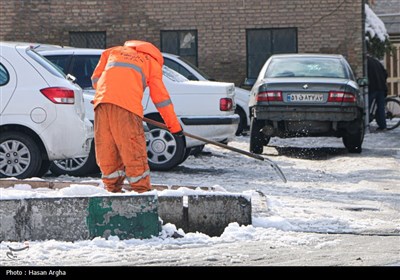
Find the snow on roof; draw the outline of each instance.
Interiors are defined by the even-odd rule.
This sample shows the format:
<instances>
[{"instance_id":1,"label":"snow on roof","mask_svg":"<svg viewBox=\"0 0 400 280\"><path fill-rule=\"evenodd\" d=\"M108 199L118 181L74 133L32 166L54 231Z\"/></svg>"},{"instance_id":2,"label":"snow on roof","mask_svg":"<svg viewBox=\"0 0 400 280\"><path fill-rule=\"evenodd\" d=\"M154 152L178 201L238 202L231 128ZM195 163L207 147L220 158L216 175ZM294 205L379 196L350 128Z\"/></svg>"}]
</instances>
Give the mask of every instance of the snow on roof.
<instances>
[{"instance_id":1,"label":"snow on roof","mask_svg":"<svg viewBox=\"0 0 400 280\"><path fill-rule=\"evenodd\" d=\"M365 29L365 33L370 35L370 38L374 38L375 36L381 40L383 42L389 37L385 25L381 19L375 14L369 6L368 4L365 4L365 12L366 16ZM368 36L366 36L366 40L369 40Z\"/></svg>"}]
</instances>

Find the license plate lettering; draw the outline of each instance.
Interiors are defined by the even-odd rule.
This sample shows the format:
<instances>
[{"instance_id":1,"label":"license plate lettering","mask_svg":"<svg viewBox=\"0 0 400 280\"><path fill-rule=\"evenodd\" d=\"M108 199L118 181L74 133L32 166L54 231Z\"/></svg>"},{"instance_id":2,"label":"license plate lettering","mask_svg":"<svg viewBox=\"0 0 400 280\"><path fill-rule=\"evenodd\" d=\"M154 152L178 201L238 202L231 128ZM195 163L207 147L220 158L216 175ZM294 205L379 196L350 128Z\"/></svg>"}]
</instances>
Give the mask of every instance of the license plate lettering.
<instances>
[{"instance_id":1,"label":"license plate lettering","mask_svg":"<svg viewBox=\"0 0 400 280\"><path fill-rule=\"evenodd\" d=\"M294 93L292 94L288 94L287 97L287 102L322 102L323 100L323 94L314 94L298 93Z\"/></svg>"}]
</instances>

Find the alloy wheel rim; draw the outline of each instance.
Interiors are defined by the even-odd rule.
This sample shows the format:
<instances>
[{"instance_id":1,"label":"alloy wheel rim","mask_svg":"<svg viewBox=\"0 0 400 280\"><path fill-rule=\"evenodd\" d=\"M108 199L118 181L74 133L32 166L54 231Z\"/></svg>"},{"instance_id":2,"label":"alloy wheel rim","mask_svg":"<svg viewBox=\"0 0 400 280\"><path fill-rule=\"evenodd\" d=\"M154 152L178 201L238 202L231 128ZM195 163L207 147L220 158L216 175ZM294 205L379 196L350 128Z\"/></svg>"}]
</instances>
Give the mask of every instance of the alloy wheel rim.
<instances>
[{"instance_id":1,"label":"alloy wheel rim","mask_svg":"<svg viewBox=\"0 0 400 280\"><path fill-rule=\"evenodd\" d=\"M171 160L175 154L177 150L177 144L175 139L172 134L168 131L161 129L156 128L147 133L147 150L148 160L153 163L158 164L162 164Z\"/></svg>"},{"instance_id":2,"label":"alloy wheel rim","mask_svg":"<svg viewBox=\"0 0 400 280\"><path fill-rule=\"evenodd\" d=\"M19 141L15 140L8 140L0 144L0 172L4 175L8 177L14 177L19 175L25 172L28 168L31 162L31 154L27 146L23 143Z\"/></svg>"},{"instance_id":3,"label":"alloy wheel rim","mask_svg":"<svg viewBox=\"0 0 400 280\"><path fill-rule=\"evenodd\" d=\"M81 168L87 161L88 157L76 157L78 158L74 158L59 160L55 160L54 163L57 167L63 170L68 171L75 171Z\"/></svg>"}]
</instances>

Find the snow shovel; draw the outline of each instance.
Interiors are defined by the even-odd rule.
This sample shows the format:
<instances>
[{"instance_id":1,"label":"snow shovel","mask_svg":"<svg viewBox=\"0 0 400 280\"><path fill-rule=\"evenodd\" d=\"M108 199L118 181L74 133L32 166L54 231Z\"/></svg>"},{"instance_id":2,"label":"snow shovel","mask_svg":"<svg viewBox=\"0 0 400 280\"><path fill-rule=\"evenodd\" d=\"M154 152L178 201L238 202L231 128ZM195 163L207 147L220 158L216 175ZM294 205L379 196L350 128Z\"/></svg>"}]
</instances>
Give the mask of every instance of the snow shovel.
<instances>
[{"instance_id":1,"label":"snow shovel","mask_svg":"<svg viewBox=\"0 0 400 280\"><path fill-rule=\"evenodd\" d=\"M183 134L188 137L199 140L206 143L210 144L239 153L248 156L262 161L266 161L276 172L282 180L286 183L287 181L286 177L276 163L269 159L262 156L233 147L214 141L195 135L191 134L187 132L183 131ZM143 116L143 120L147 123L151 124L160 128L166 129L168 130L167 126L164 124L148 118L144 117Z\"/></svg>"}]
</instances>

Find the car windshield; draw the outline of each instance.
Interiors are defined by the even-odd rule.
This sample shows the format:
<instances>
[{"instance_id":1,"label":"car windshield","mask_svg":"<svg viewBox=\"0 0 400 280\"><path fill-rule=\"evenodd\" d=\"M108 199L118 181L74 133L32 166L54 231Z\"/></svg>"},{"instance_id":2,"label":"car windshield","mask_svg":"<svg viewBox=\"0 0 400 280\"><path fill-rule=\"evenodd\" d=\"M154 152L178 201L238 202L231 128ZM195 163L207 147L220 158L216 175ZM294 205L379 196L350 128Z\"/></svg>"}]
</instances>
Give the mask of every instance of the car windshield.
<instances>
[{"instance_id":1,"label":"car windshield","mask_svg":"<svg viewBox=\"0 0 400 280\"><path fill-rule=\"evenodd\" d=\"M288 58L273 58L270 63L267 69L264 77L267 78L294 77L317 77L340 78L347 78L345 69L339 58L304 57L292 57Z\"/></svg>"},{"instance_id":2,"label":"car windshield","mask_svg":"<svg viewBox=\"0 0 400 280\"><path fill-rule=\"evenodd\" d=\"M175 82L184 82L189 81L187 78L170 68L164 65L162 69L163 69L163 76Z\"/></svg>"}]
</instances>

